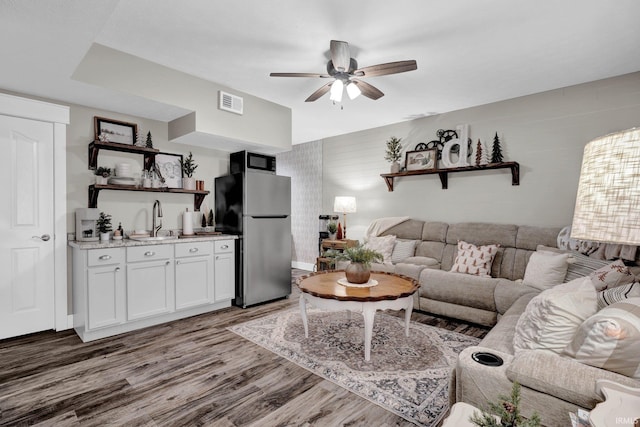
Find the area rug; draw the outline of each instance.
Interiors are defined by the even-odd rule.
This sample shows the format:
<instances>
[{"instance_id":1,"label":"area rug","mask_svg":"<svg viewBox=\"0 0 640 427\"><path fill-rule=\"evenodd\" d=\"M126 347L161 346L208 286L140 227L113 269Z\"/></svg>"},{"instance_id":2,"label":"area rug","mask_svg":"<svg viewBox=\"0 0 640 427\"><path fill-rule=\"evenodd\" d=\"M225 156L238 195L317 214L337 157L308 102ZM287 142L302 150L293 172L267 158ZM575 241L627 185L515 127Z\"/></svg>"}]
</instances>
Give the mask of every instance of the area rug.
<instances>
[{"instance_id":1,"label":"area rug","mask_svg":"<svg viewBox=\"0 0 640 427\"><path fill-rule=\"evenodd\" d=\"M436 426L448 409L448 384L450 373L458 355L464 348L478 344L479 339L411 321L409 337L404 336L404 319L378 311L375 318L370 361L364 362L363 319L359 313L337 312L328 312L312 309L308 309L309 329L309 339L305 338L300 312L296 309L291 309L227 328L235 333L289 360L308 370L349 390L418 425Z\"/></svg>"}]
</instances>

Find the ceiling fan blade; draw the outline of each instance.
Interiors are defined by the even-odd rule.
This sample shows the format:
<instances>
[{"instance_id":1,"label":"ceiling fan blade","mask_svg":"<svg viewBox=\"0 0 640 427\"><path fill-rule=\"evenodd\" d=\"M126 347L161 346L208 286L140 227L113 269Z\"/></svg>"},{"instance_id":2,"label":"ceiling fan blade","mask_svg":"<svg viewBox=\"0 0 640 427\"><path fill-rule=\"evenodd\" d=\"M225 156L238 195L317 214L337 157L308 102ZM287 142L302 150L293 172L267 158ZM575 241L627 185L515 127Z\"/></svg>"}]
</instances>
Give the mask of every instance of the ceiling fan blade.
<instances>
[{"instance_id":1,"label":"ceiling fan blade","mask_svg":"<svg viewBox=\"0 0 640 427\"><path fill-rule=\"evenodd\" d=\"M330 45L331 58L335 69L340 72L346 72L349 70L350 62L350 55L349 46L347 42L341 41L331 40Z\"/></svg>"},{"instance_id":2,"label":"ceiling fan blade","mask_svg":"<svg viewBox=\"0 0 640 427\"><path fill-rule=\"evenodd\" d=\"M375 87L370 84L360 80L355 79L351 79L352 82L356 84L361 91L362 95L363 95L371 99L376 100L385 95L384 93Z\"/></svg>"},{"instance_id":3,"label":"ceiling fan blade","mask_svg":"<svg viewBox=\"0 0 640 427\"><path fill-rule=\"evenodd\" d=\"M330 75L314 73L270 73L271 78L272 77L302 77L323 78L328 78L332 77Z\"/></svg>"},{"instance_id":4,"label":"ceiling fan blade","mask_svg":"<svg viewBox=\"0 0 640 427\"><path fill-rule=\"evenodd\" d=\"M308 97L305 101L306 102L312 102L318 99L328 92L329 92L331 86L334 82L333 81L324 85L317 90Z\"/></svg>"},{"instance_id":5,"label":"ceiling fan blade","mask_svg":"<svg viewBox=\"0 0 640 427\"><path fill-rule=\"evenodd\" d=\"M417 64L415 60L406 60L404 61L400 61L380 64L361 68L353 72L353 75L360 77L370 77L401 73L411 71L417 69Z\"/></svg>"}]
</instances>

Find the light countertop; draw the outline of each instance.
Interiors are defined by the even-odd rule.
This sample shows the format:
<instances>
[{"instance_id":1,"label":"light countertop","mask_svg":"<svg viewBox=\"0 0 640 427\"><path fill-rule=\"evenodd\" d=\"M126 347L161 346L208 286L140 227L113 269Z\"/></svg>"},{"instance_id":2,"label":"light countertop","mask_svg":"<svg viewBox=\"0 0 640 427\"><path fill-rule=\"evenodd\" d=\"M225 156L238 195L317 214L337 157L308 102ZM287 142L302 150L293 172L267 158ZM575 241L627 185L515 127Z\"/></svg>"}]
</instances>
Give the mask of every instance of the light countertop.
<instances>
[{"instance_id":1,"label":"light countertop","mask_svg":"<svg viewBox=\"0 0 640 427\"><path fill-rule=\"evenodd\" d=\"M114 248L140 246L174 244L205 241L226 240L239 238L235 235L221 234L219 235L202 236L183 238L171 239L156 241L144 241L132 240L127 238L120 240L110 240L109 242L93 241L68 241L69 246L80 249L95 249Z\"/></svg>"}]
</instances>

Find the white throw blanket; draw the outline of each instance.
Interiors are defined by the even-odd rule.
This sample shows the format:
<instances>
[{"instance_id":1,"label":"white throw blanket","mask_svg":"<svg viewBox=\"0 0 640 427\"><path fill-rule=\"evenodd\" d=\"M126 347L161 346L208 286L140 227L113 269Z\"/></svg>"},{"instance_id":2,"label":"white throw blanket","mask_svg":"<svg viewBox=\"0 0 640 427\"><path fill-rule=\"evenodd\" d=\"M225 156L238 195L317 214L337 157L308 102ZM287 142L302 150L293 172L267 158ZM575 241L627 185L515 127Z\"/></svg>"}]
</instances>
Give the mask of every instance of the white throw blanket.
<instances>
[{"instance_id":1,"label":"white throw blanket","mask_svg":"<svg viewBox=\"0 0 640 427\"><path fill-rule=\"evenodd\" d=\"M365 232L363 238L365 243L372 237L378 236L387 230L393 227L410 219L410 217L391 217L379 218L372 221L368 228Z\"/></svg>"}]
</instances>

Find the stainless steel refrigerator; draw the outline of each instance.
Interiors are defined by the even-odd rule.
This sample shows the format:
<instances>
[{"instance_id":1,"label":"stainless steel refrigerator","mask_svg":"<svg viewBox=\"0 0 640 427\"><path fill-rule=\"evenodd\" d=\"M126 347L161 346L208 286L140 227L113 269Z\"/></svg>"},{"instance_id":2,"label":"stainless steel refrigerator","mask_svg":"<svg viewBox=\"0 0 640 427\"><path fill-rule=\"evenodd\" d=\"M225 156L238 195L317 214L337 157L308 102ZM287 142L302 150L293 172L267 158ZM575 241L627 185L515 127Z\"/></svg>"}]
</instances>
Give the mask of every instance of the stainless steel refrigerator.
<instances>
[{"instance_id":1,"label":"stainless steel refrigerator","mask_svg":"<svg viewBox=\"0 0 640 427\"><path fill-rule=\"evenodd\" d=\"M235 304L244 307L288 296L291 292L291 186L290 177L258 172L244 172L215 178L215 194L216 230L225 233L239 235L236 251L237 263Z\"/></svg>"}]
</instances>

